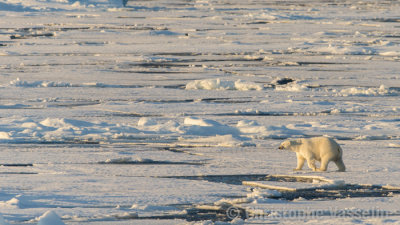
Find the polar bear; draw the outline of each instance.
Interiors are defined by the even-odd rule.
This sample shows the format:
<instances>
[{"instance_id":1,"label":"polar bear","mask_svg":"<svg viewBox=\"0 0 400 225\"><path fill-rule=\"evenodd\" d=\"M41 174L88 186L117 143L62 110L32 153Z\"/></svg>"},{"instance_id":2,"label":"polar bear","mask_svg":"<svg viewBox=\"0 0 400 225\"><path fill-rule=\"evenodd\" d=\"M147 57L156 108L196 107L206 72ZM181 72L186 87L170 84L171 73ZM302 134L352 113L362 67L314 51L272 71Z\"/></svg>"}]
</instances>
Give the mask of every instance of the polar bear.
<instances>
[{"instance_id":1,"label":"polar bear","mask_svg":"<svg viewBox=\"0 0 400 225\"><path fill-rule=\"evenodd\" d=\"M288 149L292 151L296 152L297 160L297 166L295 170L301 170L304 164L305 160L307 160L308 166L314 171L326 171L329 162L332 161L336 164L339 170L338 171L345 172L345 166L342 159L343 152L341 148L336 141L331 138L327 137L315 137L313 138L303 138L295 140L286 140L280 145L279 149ZM321 162L320 168L316 168L315 164L315 160Z\"/></svg>"}]
</instances>

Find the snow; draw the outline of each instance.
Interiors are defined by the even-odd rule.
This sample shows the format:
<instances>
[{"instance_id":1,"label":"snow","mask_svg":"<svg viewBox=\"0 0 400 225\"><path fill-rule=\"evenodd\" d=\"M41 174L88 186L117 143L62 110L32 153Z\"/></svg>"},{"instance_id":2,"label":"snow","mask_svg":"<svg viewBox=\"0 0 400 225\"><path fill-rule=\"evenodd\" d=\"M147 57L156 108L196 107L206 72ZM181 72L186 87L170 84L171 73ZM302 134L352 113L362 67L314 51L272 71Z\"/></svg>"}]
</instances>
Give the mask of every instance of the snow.
<instances>
[{"instance_id":1,"label":"snow","mask_svg":"<svg viewBox=\"0 0 400 225\"><path fill-rule=\"evenodd\" d=\"M9 208L14 208L18 209L19 207L19 200L17 198L13 198L9 200L8 201L0 202L0 207Z\"/></svg>"},{"instance_id":2,"label":"snow","mask_svg":"<svg viewBox=\"0 0 400 225\"><path fill-rule=\"evenodd\" d=\"M170 1L74 0L0 0L0 180L0 224L246 224L250 223L319 224L399 224L400 168L399 164L400 128L399 110L400 80L399 1L363 1L347 0L333 3L328 1L252 1L174 0ZM309 170L292 171L296 164L296 153L276 150L282 140L322 136L334 137L344 150L345 173L336 172L333 164L326 173L316 173ZM234 214L259 212L259 218L227 218L229 207ZM326 195L320 198L309 198L307 190L315 190ZM357 187L362 191L336 190L345 187ZM302 195L290 200L287 191ZM327 197L330 193L343 194L342 198ZM296 218L295 211L309 216ZM385 212L381 216L370 212ZM339 216L342 212L354 215Z\"/></svg>"},{"instance_id":3,"label":"snow","mask_svg":"<svg viewBox=\"0 0 400 225\"><path fill-rule=\"evenodd\" d=\"M6 223L2 215L0 215L0 225L8 225L8 223Z\"/></svg>"},{"instance_id":4,"label":"snow","mask_svg":"<svg viewBox=\"0 0 400 225\"><path fill-rule=\"evenodd\" d=\"M47 211L41 216L37 219L39 220L38 225L65 225L57 214L53 211Z\"/></svg>"},{"instance_id":5,"label":"snow","mask_svg":"<svg viewBox=\"0 0 400 225\"><path fill-rule=\"evenodd\" d=\"M194 146L210 146L231 147L236 147L255 146L255 144L254 143L242 141L246 139L238 137L232 137L234 136L230 134L224 135L218 135L217 133L217 135L209 137L197 138L188 139L180 138L180 142L179 145Z\"/></svg>"}]
</instances>

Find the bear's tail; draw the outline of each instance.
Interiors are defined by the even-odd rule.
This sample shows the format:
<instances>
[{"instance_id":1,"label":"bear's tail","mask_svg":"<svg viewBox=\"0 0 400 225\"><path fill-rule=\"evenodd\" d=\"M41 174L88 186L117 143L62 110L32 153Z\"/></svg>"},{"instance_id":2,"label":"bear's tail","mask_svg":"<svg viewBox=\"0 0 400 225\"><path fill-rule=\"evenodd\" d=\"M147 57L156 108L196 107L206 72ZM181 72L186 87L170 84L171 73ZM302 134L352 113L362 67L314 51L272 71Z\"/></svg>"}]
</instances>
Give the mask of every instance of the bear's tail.
<instances>
[{"instance_id":1,"label":"bear's tail","mask_svg":"<svg viewBox=\"0 0 400 225\"><path fill-rule=\"evenodd\" d=\"M339 158L337 159L342 158L343 154L343 152L342 148L338 145L337 144L338 157Z\"/></svg>"}]
</instances>

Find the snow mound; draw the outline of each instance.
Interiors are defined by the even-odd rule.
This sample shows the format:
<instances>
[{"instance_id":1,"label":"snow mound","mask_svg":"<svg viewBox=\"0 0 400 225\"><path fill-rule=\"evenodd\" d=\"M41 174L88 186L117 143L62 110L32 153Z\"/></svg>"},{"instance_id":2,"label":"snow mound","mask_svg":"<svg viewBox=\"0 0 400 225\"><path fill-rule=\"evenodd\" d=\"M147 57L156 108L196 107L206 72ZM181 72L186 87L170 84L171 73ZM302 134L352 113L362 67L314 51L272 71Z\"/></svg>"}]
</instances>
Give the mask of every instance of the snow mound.
<instances>
[{"instance_id":1,"label":"snow mound","mask_svg":"<svg viewBox=\"0 0 400 225\"><path fill-rule=\"evenodd\" d=\"M142 117L138 122L138 126L152 126L157 125L156 121L150 118L144 117Z\"/></svg>"},{"instance_id":2,"label":"snow mound","mask_svg":"<svg viewBox=\"0 0 400 225\"><path fill-rule=\"evenodd\" d=\"M20 80L20 78L15 79L17 80L10 81L10 86L23 87L72 87L72 84L64 82L45 81L30 81L32 82L24 81Z\"/></svg>"},{"instance_id":3,"label":"snow mound","mask_svg":"<svg viewBox=\"0 0 400 225\"><path fill-rule=\"evenodd\" d=\"M244 91L255 90L259 91L264 89L263 85L257 84L253 82L249 82L240 80L240 79L236 81L222 81L218 78L219 79L194 80L196 81L189 82L186 86L186 90L194 90L198 89L207 90L235 90Z\"/></svg>"},{"instance_id":4,"label":"snow mound","mask_svg":"<svg viewBox=\"0 0 400 225\"><path fill-rule=\"evenodd\" d=\"M300 130L293 129L291 124L278 126L265 126L259 125L256 121L248 120L243 120L238 122L236 126L242 135L246 135L255 138L263 139L272 138L288 138L298 136L302 136L303 132Z\"/></svg>"},{"instance_id":5,"label":"snow mound","mask_svg":"<svg viewBox=\"0 0 400 225\"><path fill-rule=\"evenodd\" d=\"M41 216L37 219L39 220L38 225L65 225L57 214L53 211L47 211Z\"/></svg>"},{"instance_id":6,"label":"snow mound","mask_svg":"<svg viewBox=\"0 0 400 225\"><path fill-rule=\"evenodd\" d=\"M93 82L81 83L81 84L65 82L57 81L48 81L44 80L34 81L26 81L20 79L20 78L16 78L18 79L13 80L8 83L8 86L22 87L29 88L42 88L63 87L98 87L103 88L107 87L116 88L123 87L123 85L114 85L106 84L98 82Z\"/></svg>"},{"instance_id":7,"label":"snow mound","mask_svg":"<svg viewBox=\"0 0 400 225\"><path fill-rule=\"evenodd\" d=\"M154 162L153 160L144 158L137 157L136 159L132 159L132 157L121 157L123 158L108 159L100 163L109 164L121 164L138 163L149 163Z\"/></svg>"},{"instance_id":8,"label":"snow mound","mask_svg":"<svg viewBox=\"0 0 400 225\"><path fill-rule=\"evenodd\" d=\"M184 124L190 126L204 126L209 127L216 126L220 126L221 124L215 121L211 120L206 120L195 117L188 117L184 119Z\"/></svg>"},{"instance_id":9,"label":"snow mound","mask_svg":"<svg viewBox=\"0 0 400 225\"><path fill-rule=\"evenodd\" d=\"M275 190L263 189L255 188L251 191L253 192L248 193L246 198L246 202L250 202L254 204L266 204L282 202L282 200L273 199L270 197L280 197L281 195L281 193L279 191Z\"/></svg>"},{"instance_id":10,"label":"snow mound","mask_svg":"<svg viewBox=\"0 0 400 225\"><path fill-rule=\"evenodd\" d=\"M295 81L294 82L290 82L284 85L279 85L275 86L275 90L278 91L295 92L308 91L310 89L307 84L300 84Z\"/></svg>"},{"instance_id":11,"label":"snow mound","mask_svg":"<svg viewBox=\"0 0 400 225\"><path fill-rule=\"evenodd\" d=\"M372 88L354 87L341 90L339 94L343 96L353 96L351 95L360 96L379 96L393 94L393 92L389 90L386 86L382 85L381 84L379 88Z\"/></svg>"},{"instance_id":12,"label":"snow mound","mask_svg":"<svg viewBox=\"0 0 400 225\"><path fill-rule=\"evenodd\" d=\"M127 163L132 162L132 158L130 157L122 157L124 158L108 159L103 162L105 163Z\"/></svg>"},{"instance_id":13,"label":"snow mound","mask_svg":"<svg viewBox=\"0 0 400 225\"><path fill-rule=\"evenodd\" d=\"M379 55L384 56L389 56L396 57L400 56L400 53L397 51L385 51L387 52L383 52L379 53Z\"/></svg>"},{"instance_id":14,"label":"snow mound","mask_svg":"<svg viewBox=\"0 0 400 225\"><path fill-rule=\"evenodd\" d=\"M390 143L389 142L388 147L395 148L400 148L400 144Z\"/></svg>"},{"instance_id":15,"label":"snow mound","mask_svg":"<svg viewBox=\"0 0 400 225\"><path fill-rule=\"evenodd\" d=\"M10 139L11 138L9 133L7 132L0 132L0 139Z\"/></svg>"},{"instance_id":16,"label":"snow mound","mask_svg":"<svg viewBox=\"0 0 400 225\"><path fill-rule=\"evenodd\" d=\"M377 50L374 48L369 47L351 46L347 46L340 44L329 44L328 46L316 47L310 48L309 51L314 53L318 53L322 55L373 55L377 54Z\"/></svg>"},{"instance_id":17,"label":"snow mound","mask_svg":"<svg viewBox=\"0 0 400 225\"><path fill-rule=\"evenodd\" d=\"M184 125L179 127L181 134L191 135L204 136L226 135L228 135L239 136L240 134L239 130L237 128L226 125L224 125L212 120L206 120L195 117L187 117L184 121Z\"/></svg>"},{"instance_id":18,"label":"snow mound","mask_svg":"<svg viewBox=\"0 0 400 225\"><path fill-rule=\"evenodd\" d=\"M59 128L63 127L65 128L69 128L74 127L72 128L87 127L94 126L94 124L89 122L78 120L69 119L63 118L47 118L39 123L41 124L41 125L49 127Z\"/></svg>"},{"instance_id":19,"label":"snow mound","mask_svg":"<svg viewBox=\"0 0 400 225\"><path fill-rule=\"evenodd\" d=\"M48 1L26 0L14 0L10 1L5 1L5 3L0 3L0 11L23 12L34 12L43 11L47 12L52 11L63 11L80 10L89 9L93 10L95 8L103 9L107 9L120 8L125 6L128 0L107 0L109 1L103 0L58 0L54 1L46 0Z\"/></svg>"},{"instance_id":20,"label":"snow mound","mask_svg":"<svg viewBox=\"0 0 400 225\"><path fill-rule=\"evenodd\" d=\"M19 201L18 196L15 197L7 201L0 201L0 208L15 209L19 209L20 207L20 199Z\"/></svg>"},{"instance_id":21,"label":"snow mound","mask_svg":"<svg viewBox=\"0 0 400 225\"><path fill-rule=\"evenodd\" d=\"M139 129L151 133L173 133L178 131L179 125L177 122L170 120L166 122L163 123L155 120L156 119L145 117L141 117L143 118L140 118L137 124Z\"/></svg>"},{"instance_id":22,"label":"snow mound","mask_svg":"<svg viewBox=\"0 0 400 225\"><path fill-rule=\"evenodd\" d=\"M237 138L236 138L231 135L215 135L217 136L205 137L201 138L185 139L181 138L179 143L180 145L184 145L186 144L192 146L200 146L204 147L205 146L210 147L208 146L227 147L242 147L255 146L254 144L247 142L243 142Z\"/></svg>"},{"instance_id":23,"label":"snow mound","mask_svg":"<svg viewBox=\"0 0 400 225\"><path fill-rule=\"evenodd\" d=\"M249 144L241 142L256 138L286 138L298 136L303 136L302 128L298 129L290 124L279 126L268 126L260 125L255 121L240 120L236 125L224 124L213 120L194 117L187 117L180 121L169 120L165 121L152 118L141 118L137 123L111 123L92 121L88 121L64 118L48 118L37 121L26 118L24 119L0 118L0 125L3 129L0 132L0 142L8 143L55 142L71 142L75 143L88 142L114 141L123 139L130 140L139 140L144 138L150 140L161 135L169 135L174 139L178 137L185 139L191 139L199 137L213 137L212 142L227 146L249 146ZM197 140L203 142L208 140ZM227 139L232 137L232 141Z\"/></svg>"}]
</instances>

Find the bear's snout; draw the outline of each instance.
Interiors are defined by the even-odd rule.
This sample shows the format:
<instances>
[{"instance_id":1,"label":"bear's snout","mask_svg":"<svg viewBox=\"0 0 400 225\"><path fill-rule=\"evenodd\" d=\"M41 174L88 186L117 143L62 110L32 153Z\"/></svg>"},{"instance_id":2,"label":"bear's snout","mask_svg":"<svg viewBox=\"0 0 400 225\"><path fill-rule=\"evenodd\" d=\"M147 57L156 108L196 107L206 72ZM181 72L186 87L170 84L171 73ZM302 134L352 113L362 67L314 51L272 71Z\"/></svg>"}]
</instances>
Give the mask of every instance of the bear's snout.
<instances>
[{"instance_id":1,"label":"bear's snout","mask_svg":"<svg viewBox=\"0 0 400 225\"><path fill-rule=\"evenodd\" d=\"M277 148L281 150L285 148L281 145L282 146L280 146Z\"/></svg>"}]
</instances>

